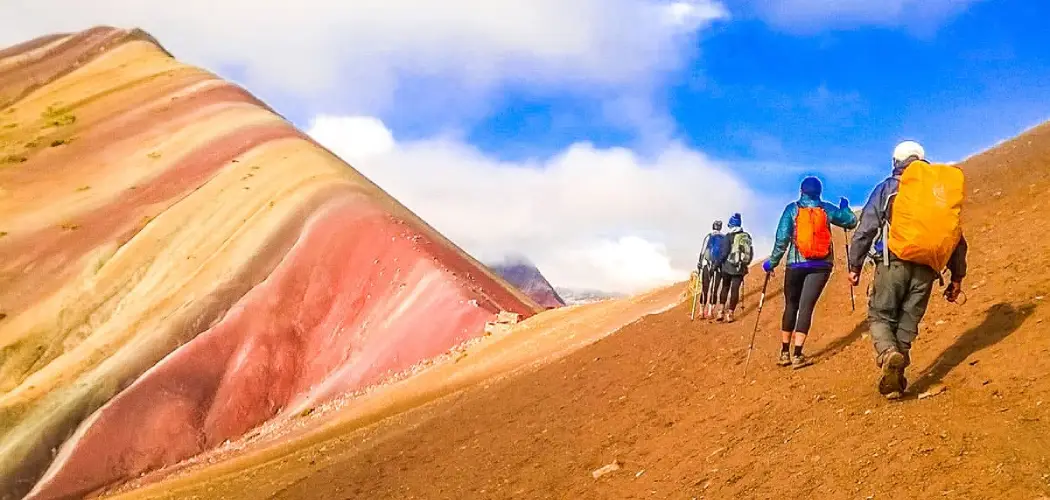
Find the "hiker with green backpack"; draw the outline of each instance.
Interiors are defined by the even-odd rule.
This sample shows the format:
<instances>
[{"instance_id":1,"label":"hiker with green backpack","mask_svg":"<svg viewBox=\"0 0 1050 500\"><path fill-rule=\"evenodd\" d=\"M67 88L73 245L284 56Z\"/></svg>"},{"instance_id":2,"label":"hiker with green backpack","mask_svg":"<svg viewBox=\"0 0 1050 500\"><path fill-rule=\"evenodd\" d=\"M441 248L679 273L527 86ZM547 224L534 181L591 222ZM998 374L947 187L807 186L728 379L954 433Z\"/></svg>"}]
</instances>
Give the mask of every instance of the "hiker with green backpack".
<instances>
[{"instance_id":1,"label":"hiker with green backpack","mask_svg":"<svg viewBox=\"0 0 1050 500\"><path fill-rule=\"evenodd\" d=\"M934 283L940 280L942 270L949 269L951 282L943 293L947 301L955 302L961 293L962 281L967 271L966 255L968 248L960 226L961 209L965 193L965 179L962 171L955 166L928 162L923 147L914 141L904 141L895 148L892 158L894 174L877 186L863 209L860 226L854 234L849 262L851 284L857 286L866 259L871 258L876 266L872 293L869 302L868 319L878 367L882 372L878 385L879 392L888 399L899 399L907 388L905 371L911 360L910 351L929 303Z\"/></svg>"},{"instance_id":2,"label":"hiker with green backpack","mask_svg":"<svg viewBox=\"0 0 1050 500\"><path fill-rule=\"evenodd\" d=\"M801 182L799 199L786 207L779 222L773 252L763 265L764 272L771 274L785 256L787 261L784 286L785 308L782 320L781 349L778 365L797 369L810 365L803 353L803 347L811 328L813 312L817 302L829 280L834 264L834 252L832 243L831 224L848 230L857 226L857 218L850 208L847 198L842 198L838 206L821 200L822 184L816 177L807 177Z\"/></svg>"},{"instance_id":3,"label":"hiker with green backpack","mask_svg":"<svg viewBox=\"0 0 1050 500\"><path fill-rule=\"evenodd\" d=\"M714 266L720 275L720 289L716 296L719 310L716 316L716 321L730 323L734 321L734 314L740 299L740 290L744 279L747 274L754 255L751 235L742 229L742 216L738 213L734 213L728 220L729 229L723 240L721 256Z\"/></svg>"}]
</instances>

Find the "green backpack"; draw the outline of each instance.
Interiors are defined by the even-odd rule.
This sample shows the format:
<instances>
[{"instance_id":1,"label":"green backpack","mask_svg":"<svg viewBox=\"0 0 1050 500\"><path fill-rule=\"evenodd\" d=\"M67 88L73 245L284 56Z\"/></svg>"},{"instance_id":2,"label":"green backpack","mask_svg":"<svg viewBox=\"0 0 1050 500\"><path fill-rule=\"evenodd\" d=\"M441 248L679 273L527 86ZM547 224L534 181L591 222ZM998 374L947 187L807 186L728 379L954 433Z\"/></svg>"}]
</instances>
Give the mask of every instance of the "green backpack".
<instances>
[{"instance_id":1,"label":"green backpack","mask_svg":"<svg viewBox=\"0 0 1050 500\"><path fill-rule=\"evenodd\" d=\"M727 265L738 274L744 273L750 265L753 259L753 243L751 235L746 232L741 232L734 235L730 252L726 261Z\"/></svg>"}]
</instances>

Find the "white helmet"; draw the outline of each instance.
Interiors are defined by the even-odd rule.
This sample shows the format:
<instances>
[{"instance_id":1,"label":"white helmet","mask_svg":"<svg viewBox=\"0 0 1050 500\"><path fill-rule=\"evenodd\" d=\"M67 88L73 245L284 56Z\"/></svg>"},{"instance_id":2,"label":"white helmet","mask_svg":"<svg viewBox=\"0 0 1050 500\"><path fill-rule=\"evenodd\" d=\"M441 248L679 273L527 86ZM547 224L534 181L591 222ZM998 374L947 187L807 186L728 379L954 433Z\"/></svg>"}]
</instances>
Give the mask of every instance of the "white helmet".
<instances>
[{"instance_id":1,"label":"white helmet","mask_svg":"<svg viewBox=\"0 0 1050 500\"><path fill-rule=\"evenodd\" d=\"M925 152L923 147L915 141L904 141L896 146L893 152L893 159L896 164L907 160L911 157L915 157L921 160L925 160Z\"/></svg>"}]
</instances>

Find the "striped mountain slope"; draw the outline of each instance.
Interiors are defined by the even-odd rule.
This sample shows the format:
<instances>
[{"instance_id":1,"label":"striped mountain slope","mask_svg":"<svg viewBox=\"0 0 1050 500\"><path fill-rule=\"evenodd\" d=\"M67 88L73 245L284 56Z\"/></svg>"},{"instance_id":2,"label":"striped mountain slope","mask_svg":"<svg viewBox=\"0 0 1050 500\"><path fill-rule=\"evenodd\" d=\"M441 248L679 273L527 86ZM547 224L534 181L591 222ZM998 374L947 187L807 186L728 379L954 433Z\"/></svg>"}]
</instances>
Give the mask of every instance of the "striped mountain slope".
<instances>
[{"instance_id":1,"label":"striped mountain slope","mask_svg":"<svg viewBox=\"0 0 1050 500\"><path fill-rule=\"evenodd\" d=\"M289 418L327 400L379 383L484 332L484 324L502 309L530 316L541 308L423 222L399 203L244 90L198 68L179 63L144 31L98 27L80 33L51 35L0 51L0 498L67 498L191 457L272 419Z\"/></svg>"}]
</instances>

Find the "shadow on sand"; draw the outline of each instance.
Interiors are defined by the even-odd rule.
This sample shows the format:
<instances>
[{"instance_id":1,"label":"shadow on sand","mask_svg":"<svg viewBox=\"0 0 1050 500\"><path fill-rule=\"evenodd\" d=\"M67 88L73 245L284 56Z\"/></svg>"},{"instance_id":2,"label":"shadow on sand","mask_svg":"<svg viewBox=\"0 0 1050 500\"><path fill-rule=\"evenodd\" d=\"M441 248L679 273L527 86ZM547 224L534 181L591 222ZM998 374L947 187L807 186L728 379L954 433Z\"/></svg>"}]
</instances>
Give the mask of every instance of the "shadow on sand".
<instances>
[{"instance_id":1,"label":"shadow on sand","mask_svg":"<svg viewBox=\"0 0 1050 500\"><path fill-rule=\"evenodd\" d=\"M864 319L854 327L852 331L844 337L838 338L828 344L819 350L809 355L811 358L818 359L816 358L832 357L845 348L860 339L864 333L868 331L868 321Z\"/></svg>"},{"instance_id":2,"label":"shadow on sand","mask_svg":"<svg viewBox=\"0 0 1050 500\"><path fill-rule=\"evenodd\" d=\"M1000 303L990 307L983 322L965 332L934 361L916 380L907 391L914 395L924 392L934 385L942 381L945 376L962 363L971 355L1000 342L1016 331L1035 310L1035 305L1027 304L1019 307L1006 303Z\"/></svg>"}]
</instances>

